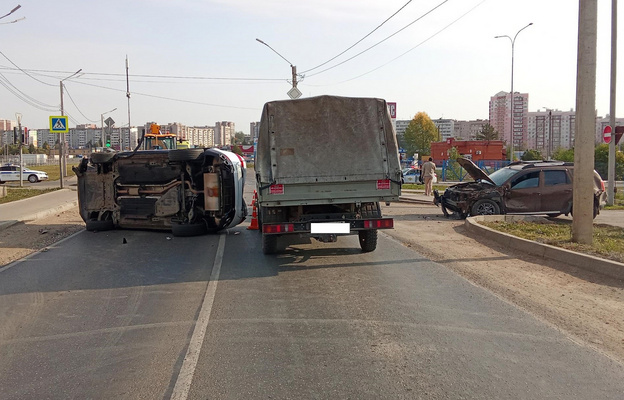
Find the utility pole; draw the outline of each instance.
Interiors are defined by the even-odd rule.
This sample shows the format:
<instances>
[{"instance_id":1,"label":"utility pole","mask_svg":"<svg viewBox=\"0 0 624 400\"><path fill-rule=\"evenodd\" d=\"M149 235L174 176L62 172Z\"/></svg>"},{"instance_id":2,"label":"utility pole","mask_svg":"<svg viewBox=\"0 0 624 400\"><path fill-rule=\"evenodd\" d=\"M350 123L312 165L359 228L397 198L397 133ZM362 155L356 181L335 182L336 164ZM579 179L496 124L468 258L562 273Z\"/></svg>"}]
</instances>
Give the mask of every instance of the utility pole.
<instances>
[{"instance_id":1,"label":"utility pole","mask_svg":"<svg viewBox=\"0 0 624 400\"><path fill-rule=\"evenodd\" d=\"M616 146L615 142L616 108L616 81L617 59L617 0L612 0L611 31L611 65L610 88L610 125L613 133L609 144L608 167L607 205L614 205L615 181L615 170Z\"/></svg>"},{"instance_id":2,"label":"utility pole","mask_svg":"<svg viewBox=\"0 0 624 400\"><path fill-rule=\"evenodd\" d=\"M579 2L578 44L577 57L576 117L573 189L573 208L572 241L583 244L591 244L593 240L594 178L594 153L596 86L597 0L584 0Z\"/></svg>"},{"instance_id":3,"label":"utility pole","mask_svg":"<svg viewBox=\"0 0 624 400\"><path fill-rule=\"evenodd\" d=\"M18 122L18 135L19 159L19 166L20 182L19 186L23 188L23 169L22 148L22 136L21 117L22 117L21 113L16 113L16 115Z\"/></svg>"},{"instance_id":4,"label":"utility pole","mask_svg":"<svg viewBox=\"0 0 624 400\"><path fill-rule=\"evenodd\" d=\"M65 133L60 133L59 143L60 147L59 151L60 163L60 188L63 189L64 187L64 177L66 176L65 149L64 150L65 142ZM80 73L82 69L80 69L64 79L60 80L60 106L61 116L64 116L63 91L63 81L64 81Z\"/></svg>"}]
</instances>

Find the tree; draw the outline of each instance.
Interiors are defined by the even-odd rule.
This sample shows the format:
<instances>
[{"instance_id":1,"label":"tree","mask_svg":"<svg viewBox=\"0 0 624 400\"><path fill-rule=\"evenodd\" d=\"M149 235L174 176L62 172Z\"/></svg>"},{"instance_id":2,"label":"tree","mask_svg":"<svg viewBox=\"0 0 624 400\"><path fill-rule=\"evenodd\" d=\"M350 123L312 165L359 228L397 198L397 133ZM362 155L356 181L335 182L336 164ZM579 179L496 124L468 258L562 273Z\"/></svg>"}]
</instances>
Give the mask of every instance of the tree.
<instances>
[{"instance_id":1,"label":"tree","mask_svg":"<svg viewBox=\"0 0 624 400\"><path fill-rule=\"evenodd\" d=\"M242 156L243 154L241 147L238 145L233 145L231 151L234 153Z\"/></svg>"},{"instance_id":2,"label":"tree","mask_svg":"<svg viewBox=\"0 0 624 400\"><path fill-rule=\"evenodd\" d=\"M244 132L240 131L236 131L238 132L235 132L235 137L234 144L244 144L245 137Z\"/></svg>"},{"instance_id":3,"label":"tree","mask_svg":"<svg viewBox=\"0 0 624 400\"><path fill-rule=\"evenodd\" d=\"M555 161L556 160L567 162L574 162L574 149L565 149L559 148L553 153L552 157Z\"/></svg>"},{"instance_id":4,"label":"tree","mask_svg":"<svg viewBox=\"0 0 624 400\"><path fill-rule=\"evenodd\" d=\"M594 157L595 169L605 180L608 176L608 168L609 148L609 144L603 143L595 147L595 155ZM615 180L621 180L624 174L624 153L616 149L615 160Z\"/></svg>"},{"instance_id":5,"label":"tree","mask_svg":"<svg viewBox=\"0 0 624 400\"><path fill-rule=\"evenodd\" d=\"M541 154L538 150L527 150L521 155L521 160L525 161L538 160L542 160L543 158Z\"/></svg>"},{"instance_id":6,"label":"tree","mask_svg":"<svg viewBox=\"0 0 624 400\"><path fill-rule=\"evenodd\" d=\"M499 132L495 130L493 126L488 123L483 125L481 131L477 133L476 138L476 140L484 140L488 141L493 140L498 140L499 136Z\"/></svg>"},{"instance_id":7,"label":"tree","mask_svg":"<svg viewBox=\"0 0 624 400\"><path fill-rule=\"evenodd\" d=\"M417 153L420 155L431 155L431 143L434 142L442 140L441 139L438 129L428 115L424 112L418 112L406 128L404 135L405 144L407 152L411 155Z\"/></svg>"},{"instance_id":8,"label":"tree","mask_svg":"<svg viewBox=\"0 0 624 400\"><path fill-rule=\"evenodd\" d=\"M35 154L37 153L37 149L35 148L34 144L31 143L28 147L28 150L30 154Z\"/></svg>"}]
</instances>

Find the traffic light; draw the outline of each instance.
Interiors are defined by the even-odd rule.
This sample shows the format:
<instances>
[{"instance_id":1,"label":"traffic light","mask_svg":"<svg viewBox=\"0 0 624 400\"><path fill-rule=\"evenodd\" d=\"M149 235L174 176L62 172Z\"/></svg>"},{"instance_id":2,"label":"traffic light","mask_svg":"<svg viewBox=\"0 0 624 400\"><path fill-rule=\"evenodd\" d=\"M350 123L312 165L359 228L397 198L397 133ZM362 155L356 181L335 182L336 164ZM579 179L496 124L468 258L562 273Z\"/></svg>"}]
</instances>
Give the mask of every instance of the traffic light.
<instances>
[{"instance_id":1,"label":"traffic light","mask_svg":"<svg viewBox=\"0 0 624 400\"><path fill-rule=\"evenodd\" d=\"M108 148L112 147L111 146L110 138L108 138L106 143L106 147Z\"/></svg>"},{"instance_id":2,"label":"traffic light","mask_svg":"<svg viewBox=\"0 0 624 400\"><path fill-rule=\"evenodd\" d=\"M18 132L17 127L14 127L13 129L13 133L14 137L13 144L18 144Z\"/></svg>"}]
</instances>

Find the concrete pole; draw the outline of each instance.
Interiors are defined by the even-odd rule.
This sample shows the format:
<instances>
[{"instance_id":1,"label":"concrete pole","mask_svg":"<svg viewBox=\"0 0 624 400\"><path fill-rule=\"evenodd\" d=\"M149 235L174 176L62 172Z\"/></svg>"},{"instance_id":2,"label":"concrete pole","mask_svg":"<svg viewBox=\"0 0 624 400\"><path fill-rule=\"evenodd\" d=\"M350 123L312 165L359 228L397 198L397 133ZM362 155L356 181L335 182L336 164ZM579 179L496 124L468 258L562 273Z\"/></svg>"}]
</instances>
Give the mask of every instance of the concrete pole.
<instances>
[{"instance_id":1,"label":"concrete pole","mask_svg":"<svg viewBox=\"0 0 624 400\"><path fill-rule=\"evenodd\" d=\"M59 140L59 153L60 175L60 188L62 189L65 187L64 182L64 173L63 169L64 165L63 161L64 157L64 133L60 133ZM61 79L60 84L60 106L61 116L64 116L63 93L63 82Z\"/></svg>"},{"instance_id":2,"label":"concrete pole","mask_svg":"<svg viewBox=\"0 0 624 400\"><path fill-rule=\"evenodd\" d=\"M597 29L597 0L584 0L579 2L579 17L577 67L577 86L575 144L575 163L573 185L573 208L572 241L583 244L591 244L593 239L593 209L594 205L593 186L595 127L596 61Z\"/></svg>"},{"instance_id":3,"label":"concrete pole","mask_svg":"<svg viewBox=\"0 0 624 400\"><path fill-rule=\"evenodd\" d=\"M612 0L611 31L611 65L610 88L610 121L609 123L612 129L612 137L609 146L608 171L607 204L614 205L615 181L616 148L615 139L616 109L616 81L617 59L617 0Z\"/></svg>"}]
</instances>

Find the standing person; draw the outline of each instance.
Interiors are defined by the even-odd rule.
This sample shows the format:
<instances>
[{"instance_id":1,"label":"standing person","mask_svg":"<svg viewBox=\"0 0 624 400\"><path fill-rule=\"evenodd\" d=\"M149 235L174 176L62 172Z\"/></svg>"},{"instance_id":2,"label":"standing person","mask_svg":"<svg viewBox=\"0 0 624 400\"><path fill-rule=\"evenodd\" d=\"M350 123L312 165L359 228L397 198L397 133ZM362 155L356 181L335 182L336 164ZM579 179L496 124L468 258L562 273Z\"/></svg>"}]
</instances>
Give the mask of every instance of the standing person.
<instances>
[{"instance_id":1,"label":"standing person","mask_svg":"<svg viewBox=\"0 0 624 400\"><path fill-rule=\"evenodd\" d=\"M429 157L428 161L423 164L422 168L421 173L424 178L425 188L425 196L432 196L432 186L435 175L436 166L433 162L431 157Z\"/></svg>"}]
</instances>

